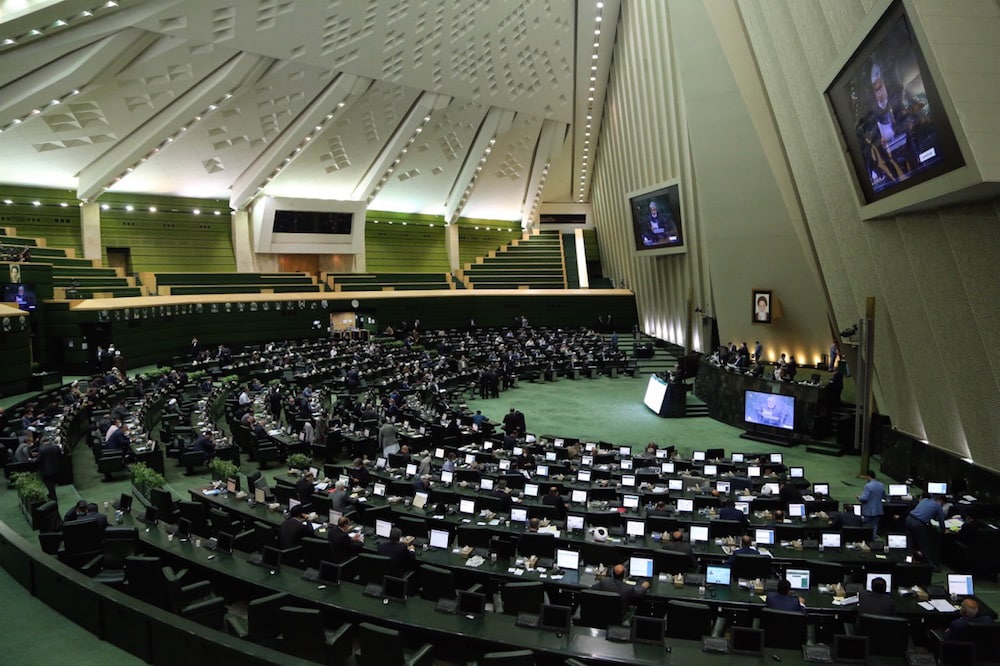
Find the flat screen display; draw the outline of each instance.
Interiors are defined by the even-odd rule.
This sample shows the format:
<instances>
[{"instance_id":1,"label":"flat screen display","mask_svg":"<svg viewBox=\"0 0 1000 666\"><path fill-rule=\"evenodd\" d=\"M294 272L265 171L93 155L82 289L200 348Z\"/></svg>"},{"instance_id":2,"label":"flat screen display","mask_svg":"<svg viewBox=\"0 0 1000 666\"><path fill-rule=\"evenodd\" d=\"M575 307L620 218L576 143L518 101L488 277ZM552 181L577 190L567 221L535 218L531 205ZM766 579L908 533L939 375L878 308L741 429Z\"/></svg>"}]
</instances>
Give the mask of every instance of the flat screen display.
<instances>
[{"instance_id":1,"label":"flat screen display","mask_svg":"<svg viewBox=\"0 0 1000 666\"><path fill-rule=\"evenodd\" d=\"M748 477L761 477L761 467L757 465L749 465L747 471Z\"/></svg>"},{"instance_id":2,"label":"flat screen display","mask_svg":"<svg viewBox=\"0 0 1000 666\"><path fill-rule=\"evenodd\" d=\"M908 494L908 489L906 484L889 484L888 491L888 495L891 497L902 497Z\"/></svg>"},{"instance_id":3,"label":"flat screen display","mask_svg":"<svg viewBox=\"0 0 1000 666\"><path fill-rule=\"evenodd\" d=\"M635 253L657 255L681 253L685 251L682 214L681 210L679 184L676 180L656 185L646 190L629 193L629 203L632 220Z\"/></svg>"},{"instance_id":4,"label":"flat screen display","mask_svg":"<svg viewBox=\"0 0 1000 666\"><path fill-rule=\"evenodd\" d=\"M654 571L652 558L633 556L629 558L629 570L628 575L632 577L651 578Z\"/></svg>"},{"instance_id":5,"label":"flat screen display","mask_svg":"<svg viewBox=\"0 0 1000 666\"><path fill-rule=\"evenodd\" d=\"M391 521L377 519L375 522L375 528L376 536L388 539L390 536L392 525Z\"/></svg>"},{"instance_id":6,"label":"flat screen display","mask_svg":"<svg viewBox=\"0 0 1000 666\"><path fill-rule=\"evenodd\" d=\"M946 495L948 491L947 484L946 482L929 482L927 486L927 492L930 494Z\"/></svg>"},{"instance_id":7,"label":"flat screen display","mask_svg":"<svg viewBox=\"0 0 1000 666\"><path fill-rule=\"evenodd\" d=\"M730 460L734 463L743 463L745 459L744 453L733 453Z\"/></svg>"},{"instance_id":8,"label":"flat screen display","mask_svg":"<svg viewBox=\"0 0 1000 666\"><path fill-rule=\"evenodd\" d=\"M662 462L661 465L661 473L666 474L673 474L675 471L675 464L672 462Z\"/></svg>"},{"instance_id":9,"label":"flat screen display","mask_svg":"<svg viewBox=\"0 0 1000 666\"><path fill-rule=\"evenodd\" d=\"M748 390L745 393L745 400L744 419L747 424L761 425L790 430L794 430L794 415L795 401L794 397Z\"/></svg>"},{"instance_id":10,"label":"flat screen display","mask_svg":"<svg viewBox=\"0 0 1000 666\"><path fill-rule=\"evenodd\" d=\"M634 487L636 484L636 479L635 475L622 475L622 485L626 487Z\"/></svg>"},{"instance_id":11,"label":"flat screen display","mask_svg":"<svg viewBox=\"0 0 1000 666\"><path fill-rule=\"evenodd\" d=\"M25 283L3 283L2 298L3 302L15 304L20 310L30 311L35 309L37 305L37 300L34 285Z\"/></svg>"},{"instance_id":12,"label":"flat screen display","mask_svg":"<svg viewBox=\"0 0 1000 666\"><path fill-rule=\"evenodd\" d=\"M429 536L429 543L430 547L442 549L446 549L449 547L450 537L448 530L432 529L431 528Z\"/></svg>"},{"instance_id":13,"label":"flat screen display","mask_svg":"<svg viewBox=\"0 0 1000 666\"><path fill-rule=\"evenodd\" d=\"M655 374L651 374L648 380L643 402L649 409L657 413L661 411L666 394L667 384L664 380Z\"/></svg>"},{"instance_id":14,"label":"flat screen display","mask_svg":"<svg viewBox=\"0 0 1000 666\"><path fill-rule=\"evenodd\" d=\"M645 525L644 521L638 520L628 520L626 523L626 534L632 537L643 537L645 533Z\"/></svg>"},{"instance_id":15,"label":"flat screen display","mask_svg":"<svg viewBox=\"0 0 1000 666\"><path fill-rule=\"evenodd\" d=\"M587 501L587 491L583 490L575 489L571 491L571 502L579 504L585 504Z\"/></svg>"},{"instance_id":16,"label":"flat screen display","mask_svg":"<svg viewBox=\"0 0 1000 666\"><path fill-rule=\"evenodd\" d=\"M795 466L789 468L789 478L804 478L804 467L793 467Z\"/></svg>"},{"instance_id":17,"label":"flat screen display","mask_svg":"<svg viewBox=\"0 0 1000 666\"><path fill-rule=\"evenodd\" d=\"M707 542L709 539L709 526L705 525L692 525L690 528L690 543Z\"/></svg>"},{"instance_id":18,"label":"flat screen display","mask_svg":"<svg viewBox=\"0 0 1000 666\"><path fill-rule=\"evenodd\" d=\"M947 574L947 581L949 594L965 596L970 596L974 594L973 587L973 579L972 575L964 574Z\"/></svg>"},{"instance_id":19,"label":"flat screen display","mask_svg":"<svg viewBox=\"0 0 1000 666\"><path fill-rule=\"evenodd\" d=\"M785 577L791 584L792 589L799 590L808 590L810 586L810 571L807 569L787 569L785 573Z\"/></svg>"},{"instance_id":20,"label":"flat screen display","mask_svg":"<svg viewBox=\"0 0 1000 666\"><path fill-rule=\"evenodd\" d=\"M755 531L755 535L754 539L757 544L766 545L774 545L774 529L769 529L757 528Z\"/></svg>"},{"instance_id":21,"label":"flat screen display","mask_svg":"<svg viewBox=\"0 0 1000 666\"><path fill-rule=\"evenodd\" d=\"M890 549L899 549L904 550L908 548L907 538L907 534L889 534L887 537L887 547Z\"/></svg>"},{"instance_id":22,"label":"flat screen display","mask_svg":"<svg viewBox=\"0 0 1000 666\"><path fill-rule=\"evenodd\" d=\"M528 518L527 517L527 510L522 507L512 507L510 515L512 522L526 522Z\"/></svg>"},{"instance_id":23,"label":"flat screen display","mask_svg":"<svg viewBox=\"0 0 1000 666\"><path fill-rule=\"evenodd\" d=\"M843 139L865 203L871 203L958 168L965 163L915 35L901 2L896 1L846 63L826 92Z\"/></svg>"},{"instance_id":24,"label":"flat screen display","mask_svg":"<svg viewBox=\"0 0 1000 666\"><path fill-rule=\"evenodd\" d=\"M623 506L627 509L638 509L639 505L640 499L638 495L623 495Z\"/></svg>"},{"instance_id":25,"label":"flat screen display","mask_svg":"<svg viewBox=\"0 0 1000 666\"><path fill-rule=\"evenodd\" d=\"M831 548L841 548L841 533L821 533L821 543L824 547Z\"/></svg>"},{"instance_id":26,"label":"flat screen display","mask_svg":"<svg viewBox=\"0 0 1000 666\"><path fill-rule=\"evenodd\" d=\"M704 461L706 458L706 451L694 451L692 454L692 461Z\"/></svg>"},{"instance_id":27,"label":"flat screen display","mask_svg":"<svg viewBox=\"0 0 1000 666\"><path fill-rule=\"evenodd\" d=\"M793 503L788 505L788 516L791 517L801 518L805 518L806 514L805 504L799 503Z\"/></svg>"},{"instance_id":28,"label":"flat screen display","mask_svg":"<svg viewBox=\"0 0 1000 666\"><path fill-rule=\"evenodd\" d=\"M708 565L706 572L706 583L711 584L728 586L731 582L731 570L729 567L713 565Z\"/></svg>"},{"instance_id":29,"label":"flat screen display","mask_svg":"<svg viewBox=\"0 0 1000 666\"><path fill-rule=\"evenodd\" d=\"M386 492L386 485L380 482L376 482L373 486L373 494L380 497L385 496Z\"/></svg>"},{"instance_id":30,"label":"flat screen display","mask_svg":"<svg viewBox=\"0 0 1000 666\"><path fill-rule=\"evenodd\" d=\"M721 494L728 494L730 491L730 481L716 481L716 491Z\"/></svg>"},{"instance_id":31,"label":"flat screen display","mask_svg":"<svg viewBox=\"0 0 1000 666\"><path fill-rule=\"evenodd\" d=\"M441 482L447 484L452 483L454 477L454 473L449 470L441 470Z\"/></svg>"},{"instance_id":32,"label":"flat screen display","mask_svg":"<svg viewBox=\"0 0 1000 666\"><path fill-rule=\"evenodd\" d=\"M683 490L683 479L668 479L668 490L673 491L678 491Z\"/></svg>"},{"instance_id":33,"label":"flat screen display","mask_svg":"<svg viewBox=\"0 0 1000 666\"><path fill-rule=\"evenodd\" d=\"M536 465L536 475L540 477L548 477L549 473L549 467L546 465Z\"/></svg>"},{"instance_id":34,"label":"flat screen display","mask_svg":"<svg viewBox=\"0 0 1000 666\"><path fill-rule=\"evenodd\" d=\"M577 475L577 482L590 483L592 476L592 470L578 470Z\"/></svg>"},{"instance_id":35,"label":"flat screen display","mask_svg":"<svg viewBox=\"0 0 1000 666\"><path fill-rule=\"evenodd\" d=\"M718 472L717 471L717 465L713 464L705 464L703 470L704 476L716 476Z\"/></svg>"},{"instance_id":36,"label":"flat screen display","mask_svg":"<svg viewBox=\"0 0 1000 666\"><path fill-rule=\"evenodd\" d=\"M813 483L813 493L816 495L829 496L829 483Z\"/></svg>"},{"instance_id":37,"label":"flat screen display","mask_svg":"<svg viewBox=\"0 0 1000 666\"><path fill-rule=\"evenodd\" d=\"M877 578L881 578L885 580L886 584L886 589L891 592L892 588L892 574L886 573L866 573L866 584L865 589L868 591L872 591L872 582Z\"/></svg>"},{"instance_id":38,"label":"flat screen display","mask_svg":"<svg viewBox=\"0 0 1000 666\"><path fill-rule=\"evenodd\" d=\"M469 499L461 499L459 506L459 512L465 514L474 514L476 511L476 504L475 500Z\"/></svg>"},{"instance_id":39,"label":"flat screen display","mask_svg":"<svg viewBox=\"0 0 1000 666\"><path fill-rule=\"evenodd\" d=\"M694 506L693 499L687 498L678 498L676 506L678 512L691 512L694 510Z\"/></svg>"},{"instance_id":40,"label":"flat screen display","mask_svg":"<svg viewBox=\"0 0 1000 666\"><path fill-rule=\"evenodd\" d=\"M582 455L581 458L581 465L585 467L592 467L594 462L594 457L591 455Z\"/></svg>"},{"instance_id":41,"label":"flat screen display","mask_svg":"<svg viewBox=\"0 0 1000 666\"><path fill-rule=\"evenodd\" d=\"M578 551L576 551L565 549L557 549L555 555L555 563L558 568L562 569L575 571L579 569L580 555Z\"/></svg>"},{"instance_id":42,"label":"flat screen display","mask_svg":"<svg viewBox=\"0 0 1000 666\"><path fill-rule=\"evenodd\" d=\"M566 521L567 530L573 531L574 530L584 530L585 518L581 515L568 515Z\"/></svg>"},{"instance_id":43,"label":"flat screen display","mask_svg":"<svg viewBox=\"0 0 1000 666\"><path fill-rule=\"evenodd\" d=\"M524 487L524 495L528 497L537 497L538 493L539 485L531 483L526 483Z\"/></svg>"},{"instance_id":44,"label":"flat screen display","mask_svg":"<svg viewBox=\"0 0 1000 666\"><path fill-rule=\"evenodd\" d=\"M494 486L494 480L490 478L482 478L480 481L480 491L489 491L493 490Z\"/></svg>"}]
</instances>

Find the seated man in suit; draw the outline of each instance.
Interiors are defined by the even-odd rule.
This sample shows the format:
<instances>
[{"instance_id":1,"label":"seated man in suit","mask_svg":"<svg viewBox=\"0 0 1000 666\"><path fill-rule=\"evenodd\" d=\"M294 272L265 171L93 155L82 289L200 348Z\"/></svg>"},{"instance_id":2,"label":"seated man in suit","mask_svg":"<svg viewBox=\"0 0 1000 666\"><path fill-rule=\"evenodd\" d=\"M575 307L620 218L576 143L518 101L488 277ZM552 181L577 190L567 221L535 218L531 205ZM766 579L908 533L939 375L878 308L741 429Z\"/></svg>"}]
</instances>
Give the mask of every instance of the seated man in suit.
<instances>
[{"instance_id":1,"label":"seated man in suit","mask_svg":"<svg viewBox=\"0 0 1000 666\"><path fill-rule=\"evenodd\" d=\"M756 556L760 555L759 551L754 547L752 537L748 535L741 536L740 548L733 550L726 562L726 566L732 566L739 555L752 555Z\"/></svg>"},{"instance_id":2,"label":"seated man in suit","mask_svg":"<svg viewBox=\"0 0 1000 666\"><path fill-rule=\"evenodd\" d=\"M88 511L88 503L84 500L80 499L63 518L64 523L79 519L86 518Z\"/></svg>"},{"instance_id":3,"label":"seated man in suit","mask_svg":"<svg viewBox=\"0 0 1000 666\"><path fill-rule=\"evenodd\" d=\"M887 591L887 583L885 578L877 577L872 580L872 591L864 590L859 593L858 614L857 628L862 627L864 615L873 615L890 616L895 615L894 603Z\"/></svg>"},{"instance_id":4,"label":"seated man in suit","mask_svg":"<svg viewBox=\"0 0 1000 666\"><path fill-rule=\"evenodd\" d=\"M613 592L619 594L623 613L627 610L630 603L643 597L650 586L649 581L644 580L641 584L631 585L625 582L626 567L622 564L618 564L613 567L610 577L606 576L598 580L591 588L598 591Z\"/></svg>"},{"instance_id":5,"label":"seated man in suit","mask_svg":"<svg viewBox=\"0 0 1000 666\"><path fill-rule=\"evenodd\" d=\"M215 452L215 444L211 437L211 431L205 430L195 439L192 445L193 450L204 454L206 462L210 461L214 458Z\"/></svg>"},{"instance_id":6,"label":"seated man in suit","mask_svg":"<svg viewBox=\"0 0 1000 666\"><path fill-rule=\"evenodd\" d=\"M692 549L690 543L684 541L684 533L679 529L672 532L669 536L669 541L663 542L663 549L684 554L688 556L691 566L695 565L697 561Z\"/></svg>"},{"instance_id":7,"label":"seated man in suit","mask_svg":"<svg viewBox=\"0 0 1000 666\"><path fill-rule=\"evenodd\" d=\"M357 501L350 497L342 481L338 481L335 485L333 489L329 491L328 495L330 502L330 508L343 514L350 512L354 507Z\"/></svg>"},{"instance_id":8,"label":"seated man in suit","mask_svg":"<svg viewBox=\"0 0 1000 666\"><path fill-rule=\"evenodd\" d=\"M377 548L377 554L388 557L390 561L389 571L390 575L400 576L410 569L416 557L415 547L411 544L408 545L401 543L402 531L399 527L393 527L390 531L389 541L380 543Z\"/></svg>"},{"instance_id":9,"label":"seated man in suit","mask_svg":"<svg viewBox=\"0 0 1000 666\"><path fill-rule=\"evenodd\" d=\"M314 491L315 478L312 472L308 472L296 482L295 486L296 498L303 504L309 504L311 501L311 497Z\"/></svg>"},{"instance_id":10,"label":"seated man in suit","mask_svg":"<svg viewBox=\"0 0 1000 666\"><path fill-rule=\"evenodd\" d=\"M300 545L302 539L313 536L314 532L312 526L305 517L301 505L291 509L289 517L282 522L279 528L279 547L283 550Z\"/></svg>"},{"instance_id":11,"label":"seated man in suit","mask_svg":"<svg viewBox=\"0 0 1000 666\"><path fill-rule=\"evenodd\" d=\"M336 526L328 526L328 540L331 551L331 562L336 563L342 563L361 552L364 544L362 535L359 533L351 534L352 524L348 517L342 516L338 521Z\"/></svg>"},{"instance_id":12,"label":"seated man in suit","mask_svg":"<svg viewBox=\"0 0 1000 666\"><path fill-rule=\"evenodd\" d=\"M748 526L749 522L748 516L735 507L734 501L730 500L726 500L719 513L719 519L738 522L745 527Z\"/></svg>"},{"instance_id":13,"label":"seated man in suit","mask_svg":"<svg viewBox=\"0 0 1000 666\"><path fill-rule=\"evenodd\" d=\"M125 451L130 447L131 441L128 435L128 426L122 423L106 440L103 448L107 451L119 451L124 455Z\"/></svg>"},{"instance_id":14,"label":"seated man in suit","mask_svg":"<svg viewBox=\"0 0 1000 666\"><path fill-rule=\"evenodd\" d=\"M507 486L507 482L501 479L495 484L494 488L489 494L500 499L502 512L505 513L509 513L513 500Z\"/></svg>"},{"instance_id":15,"label":"seated man in suit","mask_svg":"<svg viewBox=\"0 0 1000 666\"><path fill-rule=\"evenodd\" d=\"M371 476L369 471L365 466L362 458L356 458L353 462L352 467L348 472L352 486L366 488L370 482Z\"/></svg>"},{"instance_id":16,"label":"seated man in suit","mask_svg":"<svg viewBox=\"0 0 1000 666\"><path fill-rule=\"evenodd\" d=\"M766 601L766 607L772 609L785 611L806 613L804 597L796 597L791 594L791 584L789 580L785 579L781 579L778 583L777 590L768 593Z\"/></svg>"},{"instance_id":17,"label":"seated man in suit","mask_svg":"<svg viewBox=\"0 0 1000 666\"><path fill-rule=\"evenodd\" d=\"M960 616L951 622L944 635L946 640L955 641L965 641L970 640L970 625L975 624L987 624L993 622L993 617L985 613L980 614L980 609L977 601L971 598L967 598L962 601L959 612Z\"/></svg>"},{"instance_id":18,"label":"seated man in suit","mask_svg":"<svg viewBox=\"0 0 1000 666\"><path fill-rule=\"evenodd\" d=\"M551 486L547 494L542 499L542 504L547 505L556 506L557 516L559 520L564 520L566 515L567 509L565 502L559 493L559 489L555 486Z\"/></svg>"}]
</instances>

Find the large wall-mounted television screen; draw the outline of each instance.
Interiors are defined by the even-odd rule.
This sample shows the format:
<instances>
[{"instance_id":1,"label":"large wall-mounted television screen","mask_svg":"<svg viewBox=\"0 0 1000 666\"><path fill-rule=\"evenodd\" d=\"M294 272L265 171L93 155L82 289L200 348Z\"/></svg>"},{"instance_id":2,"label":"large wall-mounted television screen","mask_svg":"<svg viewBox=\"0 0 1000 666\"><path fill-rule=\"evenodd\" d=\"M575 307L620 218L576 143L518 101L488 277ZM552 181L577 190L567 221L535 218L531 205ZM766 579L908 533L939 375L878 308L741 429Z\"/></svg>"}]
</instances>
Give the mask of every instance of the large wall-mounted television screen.
<instances>
[{"instance_id":1,"label":"large wall-mounted television screen","mask_svg":"<svg viewBox=\"0 0 1000 666\"><path fill-rule=\"evenodd\" d=\"M795 400L794 396L789 396L746 390L745 395L745 415L744 419L747 424L767 426L789 430L794 430L794 422Z\"/></svg>"},{"instance_id":2,"label":"large wall-mounted television screen","mask_svg":"<svg viewBox=\"0 0 1000 666\"><path fill-rule=\"evenodd\" d=\"M659 184L650 189L629 193L629 203L636 253L654 255L685 253L684 238L684 226L681 212L679 184L677 181Z\"/></svg>"},{"instance_id":3,"label":"large wall-mounted television screen","mask_svg":"<svg viewBox=\"0 0 1000 666\"><path fill-rule=\"evenodd\" d=\"M842 135L865 202L871 203L963 166L964 160L910 22L901 3L897 0L880 20L838 74L826 92Z\"/></svg>"},{"instance_id":4,"label":"large wall-mounted television screen","mask_svg":"<svg viewBox=\"0 0 1000 666\"><path fill-rule=\"evenodd\" d=\"M19 308L26 311L34 310L37 306L37 302L34 285L23 283L4 283L2 289L2 302L14 304Z\"/></svg>"}]
</instances>

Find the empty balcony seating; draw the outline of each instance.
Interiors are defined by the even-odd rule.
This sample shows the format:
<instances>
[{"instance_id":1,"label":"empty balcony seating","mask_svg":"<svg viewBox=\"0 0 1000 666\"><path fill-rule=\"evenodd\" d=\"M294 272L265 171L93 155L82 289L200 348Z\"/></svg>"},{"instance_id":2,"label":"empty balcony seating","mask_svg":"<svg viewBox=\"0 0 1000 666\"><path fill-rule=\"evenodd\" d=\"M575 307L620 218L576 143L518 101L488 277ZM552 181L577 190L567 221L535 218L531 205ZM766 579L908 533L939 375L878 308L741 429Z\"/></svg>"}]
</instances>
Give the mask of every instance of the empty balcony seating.
<instances>
[{"instance_id":1,"label":"empty balcony seating","mask_svg":"<svg viewBox=\"0 0 1000 666\"><path fill-rule=\"evenodd\" d=\"M468 266L460 273L467 284L477 289L514 289L523 288L546 289L566 289L566 282L561 239L559 232L540 232L514 242Z\"/></svg>"},{"instance_id":2,"label":"empty balcony seating","mask_svg":"<svg viewBox=\"0 0 1000 666\"><path fill-rule=\"evenodd\" d=\"M380 273L331 273L326 275L326 284L332 291L377 291L454 289L456 285L452 281L450 274L441 272L431 273Z\"/></svg>"},{"instance_id":3,"label":"empty balcony seating","mask_svg":"<svg viewBox=\"0 0 1000 666\"><path fill-rule=\"evenodd\" d=\"M236 293L292 293L317 292L321 290L312 275L300 272L278 273L197 272L189 273L157 272L159 273L141 273L141 281L150 294L163 296L168 295L215 294Z\"/></svg>"}]
</instances>

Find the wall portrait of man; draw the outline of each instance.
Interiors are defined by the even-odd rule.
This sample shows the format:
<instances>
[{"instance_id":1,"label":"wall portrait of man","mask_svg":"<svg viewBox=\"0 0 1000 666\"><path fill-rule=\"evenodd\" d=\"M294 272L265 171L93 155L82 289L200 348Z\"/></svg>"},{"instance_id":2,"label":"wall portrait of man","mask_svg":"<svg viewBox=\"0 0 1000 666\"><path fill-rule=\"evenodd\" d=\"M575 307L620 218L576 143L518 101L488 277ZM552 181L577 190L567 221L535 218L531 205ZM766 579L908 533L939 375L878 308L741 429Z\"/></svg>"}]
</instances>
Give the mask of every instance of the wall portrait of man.
<instances>
[{"instance_id":1,"label":"wall portrait of man","mask_svg":"<svg viewBox=\"0 0 1000 666\"><path fill-rule=\"evenodd\" d=\"M771 303L771 292L767 290L752 289L753 298L752 323L761 323L768 324L772 322Z\"/></svg>"}]
</instances>

